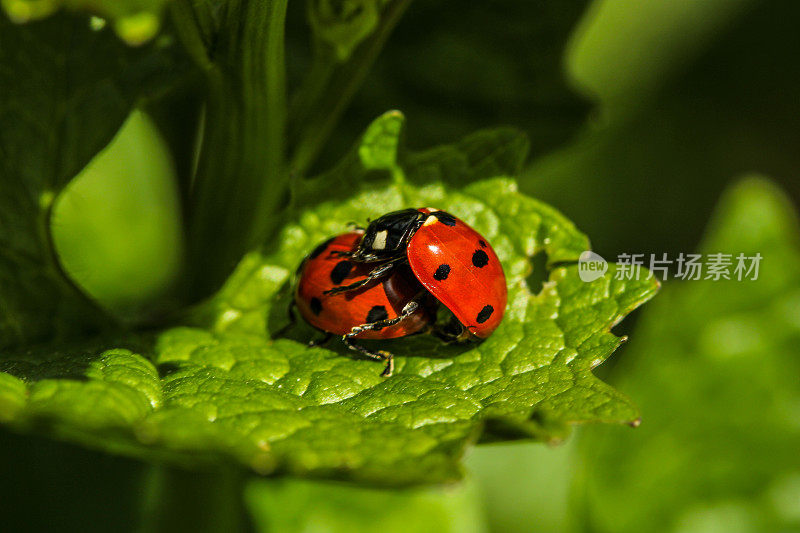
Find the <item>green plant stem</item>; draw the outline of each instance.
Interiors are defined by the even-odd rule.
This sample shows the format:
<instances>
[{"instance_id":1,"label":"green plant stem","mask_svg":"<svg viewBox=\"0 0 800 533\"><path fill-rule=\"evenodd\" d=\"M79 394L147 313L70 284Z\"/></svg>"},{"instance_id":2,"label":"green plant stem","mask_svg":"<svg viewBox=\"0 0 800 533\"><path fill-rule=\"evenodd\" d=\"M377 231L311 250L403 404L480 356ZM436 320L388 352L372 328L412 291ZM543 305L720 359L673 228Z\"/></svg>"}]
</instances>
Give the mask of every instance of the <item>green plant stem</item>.
<instances>
[{"instance_id":1,"label":"green plant stem","mask_svg":"<svg viewBox=\"0 0 800 533\"><path fill-rule=\"evenodd\" d=\"M358 46L344 63L338 62L333 51L318 42L314 63L291 105L289 120L289 142L292 149L290 167L292 174L303 175L311 168L325 142L331 134L342 114L364 80L369 70L404 11L410 4L412 0L392 0L384 7L379 25L373 33Z\"/></svg>"},{"instance_id":2,"label":"green plant stem","mask_svg":"<svg viewBox=\"0 0 800 533\"><path fill-rule=\"evenodd\" d=\"M228 532L249 531L248 521L243 499L243 493L246 477L244 472L232 469L209 472L194 472L165 467L154 466L145 478L144 497L142 505L141 530L149 533L187 531L195 533L224 531Z\"/></svg>"},{"instance_id":3,"label":"green plant stem","mask_svg":"<svg viewBox=\"0 0 800 533\"><path fill-rule=\"evenodd\" d=\"M286 110L284 62L284 24L287 0L232 0L227 2L219 16L216 34L205 57L197 48L205 41L200 28L193 28L185 13L177 17L176 24L187 47L206 70L208 88L203 138L189 203L187 234L189 261L189 290L192 297L201 298L219 287L244 253L260 244L278 220L278 212L285 197L288 181L284 157Z\"/></svg>"}]
</instances>

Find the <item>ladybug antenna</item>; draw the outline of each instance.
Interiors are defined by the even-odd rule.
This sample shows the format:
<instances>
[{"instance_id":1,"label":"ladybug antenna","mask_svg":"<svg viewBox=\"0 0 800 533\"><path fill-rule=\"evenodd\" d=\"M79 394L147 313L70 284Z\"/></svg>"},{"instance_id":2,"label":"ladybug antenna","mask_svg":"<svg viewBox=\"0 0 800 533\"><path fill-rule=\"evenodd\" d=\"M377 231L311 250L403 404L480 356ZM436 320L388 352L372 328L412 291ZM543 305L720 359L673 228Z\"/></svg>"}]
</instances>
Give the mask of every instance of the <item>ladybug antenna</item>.
<instances>
[{"instance_id":1,"label":"ladybug antenna","mask_svg":"<svg viewBox=\"0 0 800 533\"><path fill-rule=\"evenodd\" d=\"M347 223L347 227L349 231L359 231L364 232L365 228L361 226L356 222L354 221L350 221Z\"/></svg>"}]
</instances>

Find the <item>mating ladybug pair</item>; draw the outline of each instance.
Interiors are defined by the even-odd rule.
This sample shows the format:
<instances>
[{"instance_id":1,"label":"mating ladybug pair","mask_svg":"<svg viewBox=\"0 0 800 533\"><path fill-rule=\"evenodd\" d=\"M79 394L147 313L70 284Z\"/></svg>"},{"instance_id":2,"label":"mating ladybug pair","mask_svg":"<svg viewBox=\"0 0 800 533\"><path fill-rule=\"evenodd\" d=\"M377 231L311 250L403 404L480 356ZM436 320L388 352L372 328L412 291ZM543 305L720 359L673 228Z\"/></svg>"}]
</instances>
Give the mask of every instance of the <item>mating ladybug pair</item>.
<instances>
[{"instance_id":1,"label":"mating ladybug pair","mask_svg":"<svg viewBox=\"0 0 800 533\"><path fill-rule=\"evenodd\" d=\"M346 346L371 358L387 362L383 376L391 376L393 369L393 354L382 350L371 350L356 343L354 339L389 339L425 332L432 333L447 341L460 341L486 338L496 329L503 317L507 298L507 289L503 269L493 249L479 233L451 214L431 208L397 210L382 216L367 227L334 237L316 247L304 260L298 271L299 279L295 290L294 303L309 324L327 333L326 341L333 335L341 335ZM450 320L436 322L439 302L450 311Z\"/></svg>"}]
</instances>

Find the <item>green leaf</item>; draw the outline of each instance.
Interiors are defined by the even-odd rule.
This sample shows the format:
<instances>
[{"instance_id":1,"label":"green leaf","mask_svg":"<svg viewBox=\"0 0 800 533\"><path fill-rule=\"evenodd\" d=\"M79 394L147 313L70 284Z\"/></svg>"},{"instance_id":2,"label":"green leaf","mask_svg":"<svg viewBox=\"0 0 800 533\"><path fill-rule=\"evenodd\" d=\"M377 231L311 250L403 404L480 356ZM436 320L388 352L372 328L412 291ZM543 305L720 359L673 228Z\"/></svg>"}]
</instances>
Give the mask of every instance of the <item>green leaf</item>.
<instances>
[{"instance_id":1,"label":"green leaf","mask_svg":"<svg viewBox=\"0 0 800 533\"><path fill-rule=\"evenodd\" d=\"M405 113L413 126L415 147L425 147L463 137L466 133L489 126L510 125L525 131L531 141L532 153L537 156L554 149L574 137L587 118L588 102L572 93L564 70L564 50L570 35L590 2L583 0L556 2L522 2L515 0L496 0L492 2L453 3L441 1L411 2L346 114L328 143L322 160L331 161L357 138L366 123L390 103ZM287 49L299 56L303 51L288 33Z\"/></svg>"},{"instance_id":2,"label":"green leaf","mask_svg":"<svg viewBox=\"0 0 800 533\"><path fill-rule=\"evenodd\" d=\"M576 439L572 439L559 446L543 446L533 443L512 443L478 447L465 460L468 476L476 482L483 499L483 504L491 531L501 531L505 533L555 532L570 531L569 511L571 500L570 487L571 475L575 470L574 457Z\"/></svg>"},{"instance_id":3,"label":"green leaf","mask_svg":"<svg viewBox=\"0 0 800 533\"><path fill-rule=\"evenodd\" d=\"M403 147L401 137L405 122L405 116L398 111L390 111L374 122L366 129L356 149L351 151L334 169L321 176L308 180L296 175L292 188L295 206L305 206L334 198L345 198L363 182L384 179L391 176L401 167L407 180L414 183L443 182L454 186L465 185L472 181L500 176L512 176L520 173L528 153L529 143L524 133L513 128L497 128L478 131L453 144L442 145L420 152L410 152Z\"/></svg>"},{"instance_id":4,"label":"green leaf","mask_svg":"<svg viewBox=\"0 0 800 533\"><path fill-rule=\"evenodd\" d=\"M132 317L147 311L146 306L173 287L181 267L183 244L179 217L180 209L174 188L175 178L171 157L156 127L146 114L136 110L129 116L112 141L70 183L53 205L52 226L53 242L65 271L82 287L105 307L123 316Z\"/></svg>"},{"instance_id":5,"label":"green leaf","mask_svg":"<svg viewBox=\"0 0 800 533\"><path fill-rule=\"evenodd\" d=\"M454 480L460 476L459 459L467 446L477 441L528 438L551 440L562 439L569 424L593 421L634 423L639 413L627 398L595 378L592 372L622 341L608 330L657 291L657 283L642 269L639 280L614 280L614 264L606 275L591 283L580 281L576 261L589 242L569 221L553 209L519 193L513 180L503 177L481 180L458 189L438 182L416 185L420 177L406 171L393 149L401 133L402 117L394 111L377 120L355 151L363 167L384 166L391 177L350 184L350 198L324 200L287 224L272 250L249 254L216 298L194 313L195 327L180 327L112 349L79 347L57 354L15 353L0 368L25 382L0 389L12 407L1 415L17 428L52 427L58 434L107 449L189 463L226 459L238 461L260 472L339 478L393 485ZM431 337L412 337L385 344L398 355L396 375L380 378L380 364L354 358L338 341L327 348L306 346L317 334L309 327L298 323L287 337L269 338L285 324L291 274L306 253L327 236L345 231L348 220L362 221L408 205L434 205L458 214L490 240L504 265L509 286L509 304L503 324L483 344L443 345ZM549 279L539 294L532 293L526 281L534 254L546 253L550 262Z\"/></svg>"},{"instance_id":6,"label":"green leaf","mask_svg":"<svg viewBox=\"0 0 800 533\"><path fill-rule=\"evenodd\" d=\"M526 133L514 128L505 127L478 131L469 135L456 143L438 147L421 152L402 154L402 164L410 180L421 182L440 181L453 186L463 185L476 180L508 175L517 175L522 169L528 155L530 145Z\"/></svg>"},{"instance_id":7,"label":"green leaf","mask_svg":"<svg viewBox=\"0 0 800 533\"><path fill-rule=\"evenodd\" d=\"M331 135L341 116L360 87L395 26L412 0L308 0L308 18L313 30L314 44L313 59L290 103L287 137L287 143L290 153L290 166L293 173L306 174L313 167L319 152Z\"/></svg>"},{"instance_id":8,"label":"green leaf","mask_svg":"<svg viewBox=\"0 0 800 533\"><path fill-rule=\"evenodd\" d=\"M589 531L644 531L659 523L659 529L690 531L790 531L800 526L797 503L800 496L800 426L796 423L800 391L800 239L797 217L787 198L769 180L750 178L737 183L723 198L700 250L704 253L762 254L758 280L707 280L670 283L659 301L644 315L635 341L615 371L620 373L619 387L641 403L644 423L634 437L609 431L588 431L581 443L585 463L590 463L581 482L584 515Z\"/></svg>"},{"instance_id":9,"label":"green leaf","mask_svg":"<svg viewBox=\"0 0 800 533\"><path fill-rule=\"evenodd\" d=\"M395 489L391 490L303 480L286 479L282 480L252 480L244 493L258 532L278 531L291 533L322 529L332 533L354 533L380 531L385 533L428 532L477 533L487 531L476 484L470 480L456 486Z\"/></svg>"},{"instance_id":10,"label":"green leaf","mask_svg":"<svg viewBox=\"0 0 800 533\"><path fill-rule=\"evenodd\" d=\"M340 62L346 60L355 47L359 44L375 30L380 19L380 12L383 6L389 0L308 0L308 19L315 37L335 50L335 55Z\"/></svg>"},{"instance_id":11,"label":"green leaf","mask_svg":"<svg viewBox=\"0 0 800 533\"><path fill-rule=\"evenodd\" d=\"M606 106L612 106L614 113L626 114L642 99L659 95L658 90L668 76L680 73L693 58L705 51L717 36L727 31L758 2L751 0L711 0L700 2L679 0L666 2L653 2L639 5L635 10L627 9L623 3L615 2L597 3L575 30L570 47L567 68L575 84L598 99Z\"/></svg>"},{"instance_id":12,"label":"green leaf","mask_svg":"<svg viewBox=\"0 0 800 533\"><path fill-rule=\"evenodd\" d=\"M0 302L0 347L72 334L107 323L104 314L79 291L65 275L55 254L50 231L53 204L60 191L113 137L133 107L141 98L165 87L182 72L178 54L167 40L136 49L128 48L108 30L90 28L88 16L62 14L23 25L16 25L0 14L0 134Z\"/></svg>"},{"instance_id":13,"label":"green leaf","mask_svg":"<svg viewBox=\"0 0 800 533\"><path fill-rule=\"evenodd\" d=\"M164 5L169 0L2 0L2 7L8 15L14 22L23 23L49 16L59 9L64 8L87 11L99 15L91 21L93 27L99 29L106 25L105 19L111 20L115 30L121 38L131 45L140 45L150 40L157 34L160 23L160 15Z\"/></svg>"}]
</instances>

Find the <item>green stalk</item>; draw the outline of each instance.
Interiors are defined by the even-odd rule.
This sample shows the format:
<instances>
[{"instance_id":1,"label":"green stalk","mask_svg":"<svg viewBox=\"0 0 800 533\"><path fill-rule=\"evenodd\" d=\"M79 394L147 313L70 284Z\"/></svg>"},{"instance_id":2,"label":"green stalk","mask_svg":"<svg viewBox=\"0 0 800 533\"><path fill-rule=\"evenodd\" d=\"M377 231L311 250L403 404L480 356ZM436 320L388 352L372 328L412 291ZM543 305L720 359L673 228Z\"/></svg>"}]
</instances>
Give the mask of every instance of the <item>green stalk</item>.
<instances>
[{"instance_id":1,"label":"green stalk","mask_svg":"<svg viewBox=\"0 0 800 533\"><path fill-rule=\"evenodd\" d=\"M284 59L284 24L287 0L228 0L220 13L215 36L207 37L196 12L194 21L186 19L194 8L185 0L182 7L175 10L179 33L195 59L206 69L207 91L204 132L189 204L187 235L189 262L189 288L191 296L198 298L206 296L219 287L245 253L261 244L278 220L278 213L287 190L288 180L284 157L286 109ZM211 47L203 53L199 50L200 44Z\"/></svg>"},{"instance_id":2,"label":"green stalk","mask_svg":"<svg viewBox=\"0 0 800 533\"><path fill-rule=\"evenodd\" d=\"M390 0L384 8L378 28L358 46L344 63L338 63L333 52L319 45L314 63L310 71L291 106L289 138L292 149L290 168L293 174L304 175L314 163L321 149L334 129L342 114L361 85L392 31L412 0Z\"/></svg>"}]
</instances>

